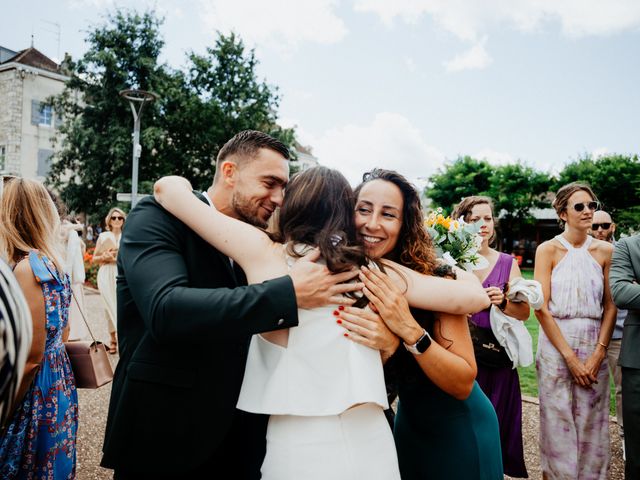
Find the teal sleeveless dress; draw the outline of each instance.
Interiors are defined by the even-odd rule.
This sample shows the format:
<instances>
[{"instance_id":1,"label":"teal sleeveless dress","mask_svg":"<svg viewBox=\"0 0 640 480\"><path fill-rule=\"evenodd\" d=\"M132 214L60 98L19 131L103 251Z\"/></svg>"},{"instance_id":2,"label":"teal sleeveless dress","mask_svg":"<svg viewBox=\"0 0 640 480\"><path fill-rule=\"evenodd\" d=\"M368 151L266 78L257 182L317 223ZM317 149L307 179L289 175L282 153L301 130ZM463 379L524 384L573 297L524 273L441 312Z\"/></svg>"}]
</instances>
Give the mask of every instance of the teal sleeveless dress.
<instances>
[{"instance_id":1,"label":"teal sleeveless dress","mask_svg":"<svg viewBox=\"0 0 640 480\"><path fill-rule=\"evenodd\" d=\"M394 424L394 434L402 480L442 479L453 480L503 480L503 471L499 428L496 413L490 401L475 382L470 396L464 400L458 400L443 391L429 380L410 353L401 347L391 360L394 364L390 368L397 383L399 402ZM415 317L431 334L433 330L433 318L429 312L411 310Z\"/></svg>"}]
</instances>

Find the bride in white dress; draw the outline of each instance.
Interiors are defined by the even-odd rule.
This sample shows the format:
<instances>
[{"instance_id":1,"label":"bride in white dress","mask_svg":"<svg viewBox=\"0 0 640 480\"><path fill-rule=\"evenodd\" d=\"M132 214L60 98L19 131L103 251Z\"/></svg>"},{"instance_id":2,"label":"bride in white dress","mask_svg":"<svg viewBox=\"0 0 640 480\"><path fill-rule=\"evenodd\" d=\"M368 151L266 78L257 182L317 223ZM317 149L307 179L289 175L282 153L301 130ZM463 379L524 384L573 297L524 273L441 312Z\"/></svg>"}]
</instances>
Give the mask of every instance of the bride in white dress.
<instances>
[{"instance_id":1,"label":"bride in white dress","mask_svg":"<svg viewBox=\"0 0 640 480\"><path fill-rule=\"evenodd\" d=\"M380 352L344 338L344 329L335 322L334 306L299 311L299 327L256 335L252 339L243 382L237 407L242 410L270 415L267 433L267 451L261 470L263 480L351 480L355 479L392 480L400 478L392 433L382 411L388 407ZM321 166L296 174L287 187L286 196L278 218L279 241L275 241L264 231L218 212L195 197L187 180L179 177L165 177L155 184L155 195L158 202L220 251L240 264L250 283L258 283L287 274L291 264L316 247L332 273L367 264L362 245L357 241L353 215L355 203L351 187L339 172ZM387 272L405 291L408 302L417 308L461 314L474 313L488 306L488 298L475 277L462 275L458 281L422 275L396 264L383 260Z\"/></svg>"}]
</instances>

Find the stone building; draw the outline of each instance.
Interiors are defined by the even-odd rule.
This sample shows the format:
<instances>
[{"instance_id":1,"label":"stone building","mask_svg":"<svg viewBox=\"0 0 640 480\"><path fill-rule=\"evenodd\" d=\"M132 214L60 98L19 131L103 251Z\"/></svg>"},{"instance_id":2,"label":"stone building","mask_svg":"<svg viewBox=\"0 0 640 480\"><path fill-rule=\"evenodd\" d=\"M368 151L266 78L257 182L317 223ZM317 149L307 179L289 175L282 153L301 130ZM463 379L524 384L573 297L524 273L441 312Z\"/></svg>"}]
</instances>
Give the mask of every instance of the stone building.
<instances>
[{"instance_id":1,"label":"stone building","mask_svg":"<svg viewBox=\"0 0 640 480\"><path fill-rule=\"evenodd\" d=\"M16 175L43 180L48 173L52 156L56 148L55 138L59 120L51 105L46 104L47 99L62 92L65 82L70 78L60 73L60 66L33 47L17 52L0 46L0 174Z\"/></svg>"}]
</instances>

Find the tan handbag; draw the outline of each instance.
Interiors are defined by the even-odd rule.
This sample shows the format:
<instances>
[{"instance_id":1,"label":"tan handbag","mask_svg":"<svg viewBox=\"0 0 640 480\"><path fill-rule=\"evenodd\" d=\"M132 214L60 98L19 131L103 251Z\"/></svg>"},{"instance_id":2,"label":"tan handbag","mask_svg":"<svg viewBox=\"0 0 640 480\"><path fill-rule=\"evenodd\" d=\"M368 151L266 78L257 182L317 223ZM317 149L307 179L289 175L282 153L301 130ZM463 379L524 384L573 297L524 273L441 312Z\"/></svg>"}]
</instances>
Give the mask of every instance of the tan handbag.
<instances>
[{"instance_id":1,"label":"tan handbag","mask_svg":"<svg viewBox=\"0 0 640 480\"><path fill-rule=\"evenodd\" d=\"M75 341L65 342L65 347L70 360L71 365L75 379L76 388L88 388L95 389L104 385L112 381L113 377L113 371L108 356L105 345L95 339L84 314L75 296L72 291L73 300L75 300L82 317L92 338L92 341Z\"/></svg>"}]
</instances>

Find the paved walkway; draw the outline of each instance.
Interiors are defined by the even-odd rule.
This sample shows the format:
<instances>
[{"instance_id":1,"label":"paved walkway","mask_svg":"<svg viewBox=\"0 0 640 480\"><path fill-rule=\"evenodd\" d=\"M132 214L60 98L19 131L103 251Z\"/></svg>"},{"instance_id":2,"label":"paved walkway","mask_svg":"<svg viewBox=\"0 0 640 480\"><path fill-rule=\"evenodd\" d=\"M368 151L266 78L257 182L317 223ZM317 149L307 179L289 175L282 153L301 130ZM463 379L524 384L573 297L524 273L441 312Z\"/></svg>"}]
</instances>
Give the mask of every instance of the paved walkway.
<instances>
[{"instance_id":1,"label":"paved walkway","mask_svg":"<svg viewBox=\"0 0 640 480\"><path fill-rule=\"evenodd\" d=\"M77 480L83 480L112 479L112 471L100 467L101 451L111 386L109 385L96 390L79 389L79 420ZM538 408L537 404L524 401L523 406L523 426L526 463L531 480L540 480L539 455L537 444L538 430ZM88 320L96 337L107 343L109 336L101 299L99 294L86 290L86 305ZM612 463L609 476L609 480L624 480L624 473L620 441L617 432L617 423L611 422L611 431ZM117 355L111 356L114 367L117 362Z\"/></svg>"}]
</instances>

